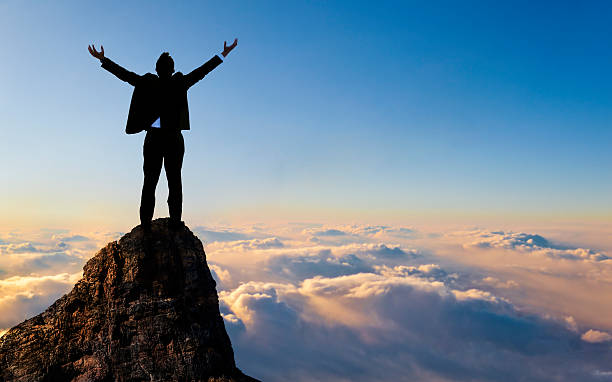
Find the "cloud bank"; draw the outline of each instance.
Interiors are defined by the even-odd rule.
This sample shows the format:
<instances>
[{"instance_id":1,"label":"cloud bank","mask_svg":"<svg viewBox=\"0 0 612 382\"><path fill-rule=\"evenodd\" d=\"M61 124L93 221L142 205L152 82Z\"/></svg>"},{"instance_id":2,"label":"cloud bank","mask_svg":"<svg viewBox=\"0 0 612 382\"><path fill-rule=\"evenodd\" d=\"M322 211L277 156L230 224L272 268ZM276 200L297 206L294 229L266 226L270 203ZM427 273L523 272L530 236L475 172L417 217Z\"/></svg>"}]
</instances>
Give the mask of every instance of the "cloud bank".
<instances>
[{"instance_id":1,"label":"cloud bank","mask_svg":"<svg viewBox=\"0 0 612 382\"><path fill-rule=\"evenodd\" d=\"M594 381L611 380L612 321L590 317L605 317L610 305L607 293L585 299L573 285L605 288L612 279L612 265L605 251L557 244L541 235L490 230L422 232L413 227L353 225L332 226L291 224L286 226L198 227L193 230L204 239L210 269L218 284L221 312L234 347L237 363L246 373L267 381L377 381L400 380L423 381L536 381L567 380ZM40 311L73 286L85 261L116 234L104 233L42 232L0 235L0 309L6 313L0 320L0 331ZM550 305L551 298L540 280L544 279L567 305Z\"/></svg>"}]
</instances>

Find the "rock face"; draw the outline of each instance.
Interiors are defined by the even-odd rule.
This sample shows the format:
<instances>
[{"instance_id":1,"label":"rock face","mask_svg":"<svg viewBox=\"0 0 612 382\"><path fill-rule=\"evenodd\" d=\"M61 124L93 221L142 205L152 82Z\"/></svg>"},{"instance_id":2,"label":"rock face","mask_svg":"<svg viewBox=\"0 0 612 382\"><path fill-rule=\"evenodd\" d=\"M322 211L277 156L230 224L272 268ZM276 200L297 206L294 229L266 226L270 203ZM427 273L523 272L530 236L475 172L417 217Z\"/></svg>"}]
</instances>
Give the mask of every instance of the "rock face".
<instances>
[{"instance_id":1,"label":"rock face","mask_svg":"<svg viewBox=\"0 0 612 382\"><path fill-rule=\"evenodd\" d=\"M84 275L71 292L63 296L44 312L14 327L0 339L0 381L79 381L206 381L210 382L257 381L236 369L232 347L220 315L215 283L208 268L202 242L186 227L171 227L168 219L159 219L153 222L150 233L145 233L139 225L117 242L111 242L88 261L84 268Z\"/></svg>"}]
</instances>

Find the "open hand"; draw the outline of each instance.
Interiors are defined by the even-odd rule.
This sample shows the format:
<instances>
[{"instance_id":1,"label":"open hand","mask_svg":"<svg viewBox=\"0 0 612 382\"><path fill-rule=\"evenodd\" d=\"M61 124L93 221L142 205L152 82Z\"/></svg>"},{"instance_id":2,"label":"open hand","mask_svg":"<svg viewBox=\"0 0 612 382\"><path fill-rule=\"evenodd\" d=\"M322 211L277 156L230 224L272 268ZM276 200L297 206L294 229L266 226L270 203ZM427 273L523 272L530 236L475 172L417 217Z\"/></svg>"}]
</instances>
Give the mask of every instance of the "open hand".
<instances>
[{"instance_id":1,"label":"open hand","mask_svg":"<svg viewBox=\"0 0 612 382\"><path fill-rule=\"evenodd\" d=\"M237 45L237 37L230 46L227 46L227 42L225 40L224 43L224 49L222 53L223 57L226 57Z\"/></svg>"},{"instance_id":2,"label":"open hand","mask_svg":"<svg viewBox=\"0 0 612 382\"><path fill-rule=\"evenodd\" d=\"M93 44L88 46L88 50L91 55L96 58L100 60L102 60L104 57L104 50L103 46L100 46L100 52L99 52L96 50L94 45Z\"/></svg>"}]
</instances>

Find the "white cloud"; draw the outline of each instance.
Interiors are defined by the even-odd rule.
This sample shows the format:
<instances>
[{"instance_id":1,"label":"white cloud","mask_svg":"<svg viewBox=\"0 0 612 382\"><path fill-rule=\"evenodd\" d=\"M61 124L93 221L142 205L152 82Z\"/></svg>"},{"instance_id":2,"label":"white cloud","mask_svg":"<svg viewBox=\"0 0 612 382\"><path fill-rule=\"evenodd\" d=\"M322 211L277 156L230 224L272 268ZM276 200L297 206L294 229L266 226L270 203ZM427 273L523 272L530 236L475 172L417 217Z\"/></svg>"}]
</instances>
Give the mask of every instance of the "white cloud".
<instances>
[{"instance_id":1,"label":"white cloud","mask_svg":"<svg viewBox=\"0 0 612 382\"><path fill-rule=\"evenodd\" d=\"M453 290L452 292L455 297L458 301L475 300L480 300L492 302L497 302L500 300L489 292L484 291L476 289L470 289L466 291Z\"/></svg>"},{"instance_id":2,"label":"white cloud","mask_svg":"<svg viewBox=\"0 0 612 382\"><path fill-rule=\"evenodd\" d=\"M482 278L482 283L488 285L492 286L499 289L505 289L518 288L519 284L516 282L512 280L502 281L495 277L489 276Z\"/></svg>"},{"instance_id":3,"label":"white cloud","mask_svg":"<svg viewBox=\"0 0 612 382\"><path fill-rule=\"evenodd\" d=\"M265 380L352 380L357 381L410 379L418 381L441 380L518 380L545 381L549 378L567 380L590 380L591 372L586 370L588 358L596 349L572 349L572 344L579 335L566 329L563 322L526 315L507 302L488 292L475 289L455 290L439 281L430 281L422 277L387 269L383 273L361 273L330 278L319 277L303 280L300 284L250 282L219 295L225 310L224 317L234 345L238 363L245 371ZM560 369L558 361L566 366Z\"/></svg>"},{"instance_id":4,"label":"white cloud","mask_svg":"<svg viewBox=\"0 0 612 382\"><path fill-rule=\"evenodd\" d=\"M213 277L217 283L217 289L224 289L226 285L230 285L232 280L230 273L227 269L222 268L222 267L215 264L209 262L208 265L210 270Z\"/></svg>"},{"instance_id":5,"label":"white cloud","mask_svg":"<svg viewBox=\"0 0 612 382\"><path fill-rule=\"evenodd\" d=\"M590 329L581 336L581 340L592 343L597 343L611 341L612 339L612 335L606 332L601 331L592 329Z\"/></svg>"},{"instance_id":6,"label":"white cloud","mask_svg":"<svg viewBox=\"0 0 612 382\"><path fill-rule=\"evenodd\" d=\"M385 265L373 267L381 274L388 277L395 276L418 276L427 278L430 280L445 280L449 275L437 264L423 264L419 265L413 266L402 265L391 267Z\"/></svg>"},{"instance_id":7,"label":"white cloud","mask_svg":"<svg viewBox=\"0 0 612 382\"><path fill-rule=\"evenodd\" d=\"M221 311L236 353L237 363L245 372L267 381L294 380L364 381L401 380L426 381L601 380L611 353L598 342L607 342L612 323L603 318L603 323L584 322L584 312L592 311L592 317L608 317L607 280L612 280L605 251L556 245L541 235L483 230L432 234L401 226L290 224L282 226L212 226L193 229L206 243L207 260L219 291ZM1 235L0 248L12 248L0 257L0 301L0 328L7 328L47 307L52 301L70 288L86 260L115 235L100 233L76 233L65 231L49 231L31 235ZM568 286L588 279L587 299ZM543 293L547 286L556 294L556 301ZM569 305L552 310L566 299Z\"/></svg>"},{"instance_id":8,"label":"white cloud","mask_svg":"<svg viewBox=\"0 0 612 382\"><path fill-rule=\"evenodd\" d=\"M247 250L261 249L282 248L285 246L278 238L274 237L269 237L271 238L244 240L231 242L231 244L234 249Z\"/></svg>"},{"instance_id":9,"label":"white cloud","mask_svg":"<svg viewBox=\"0 0 612 382\"><path fill-rule=\"evenodd\" d=\"M31 243L27 242L23 243L13 244L9 244L0 246L0 253L4 254L11 253L23 253L38 252L42 251L38 248L34 247Z\"/></svg>"},{"instance_id":10,"label":"white cloud","mask_svg":"<svg viewBox=\"0 0 612 382\"><path fill-rule=\"evenodd\" d=\"M0 280L0 311L3 312L0 318L0 327L10 327L45 310L54 301L62 295L68 292L81 276L81 272L73 274L63 273L62 274L42 276L14 276Z\"/></svg>"},{"instance_id":11,"label":"white cloud","mask_svg":"<svg viewBox=\"0 0 612 382\"><path fill-rule=\"evenodd\" d=\"M64 242L82 242L91 240L88 237L81 235L76 234L72 235L60 234L58 235L54 235L53 234L52 239L57 240Z\"/></svg>"},{"instance_id":12,"label":"white cloud","mask_svg":"<svg viewBox=\"0 0 612 382\"><path fill-rule=\"evenodd\" d=\"M570 248L553 244L543 237L536 234L519 233L498 231L491 231L478 230L474 231L466 231L453 233L452 236L462 236L471 240L463 244L465 248L499 248L518 251L534 255L547 256L553 258L572 260L597 261L609 260L610 258L603 253L591 249L581 248Z\"/></svg>"},{"instance_id":13,"label":"white cloud","mask_svg":"<svg viewBox=\"0 0 612 382\"><path fill-rule=\"evenodd\" d=\"M565 319L566 327L570 330L574 332L578 332L578 326L576 320L571 316L566 316Z\"/></svg>"},{"instance_id":14,"label":"white cloud","mask_svg":"<svg viewBox=\"0 0 612 382\"><path fill-rule=\"evenodd\" d=\"M63 294L69 291L77 280L81 277L83 265L98 249L109 241L118 237L120 233L92 232L85 234L71 233L67 230L43 229L38 231L26 232L15 232L0 234L2 241L0 245L0 313L0 328L8 328L43 311Z\"/></svg>"}]
</instances>

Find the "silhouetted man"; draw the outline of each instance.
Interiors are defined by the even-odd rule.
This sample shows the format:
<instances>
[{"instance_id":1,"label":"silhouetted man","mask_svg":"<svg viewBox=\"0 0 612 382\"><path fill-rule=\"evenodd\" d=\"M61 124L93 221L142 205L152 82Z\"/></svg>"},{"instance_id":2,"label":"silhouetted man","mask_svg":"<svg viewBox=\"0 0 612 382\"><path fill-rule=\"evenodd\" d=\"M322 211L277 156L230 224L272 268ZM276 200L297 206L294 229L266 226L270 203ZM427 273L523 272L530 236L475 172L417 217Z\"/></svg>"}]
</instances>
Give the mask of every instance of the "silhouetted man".
<instances>
[{"instance_id":1,"label":"silhouetted man","mask_svg":"<svg viewBox=\"0 0 612 382\"><path fill-rule=\"evenodd\" d=\"M141 223L145 229L149 227L152 219L155 205L155 191L163 163L165 169L169 190L168 203L170 216L172 223L180 223L182 211L182 194L181 171L184 152L184 142L181 130L190 130L187 94L187 90L224 61L217 55L185 76L180 72L174 73L174 61L167 51L162 53L156 63L156 74L139 75L125 69L104 56L103 45L99 53L93 45L88 47L90 54L101 61L102 67L121 79L135 87L132 97L126 127L126 133L133 134L147 130L143 149L144 161L144 181L141 198L140 213ZM237 44L237 38L229 47L225 41L221 55L225 58Z\"/></svg>"}]
</instances>

